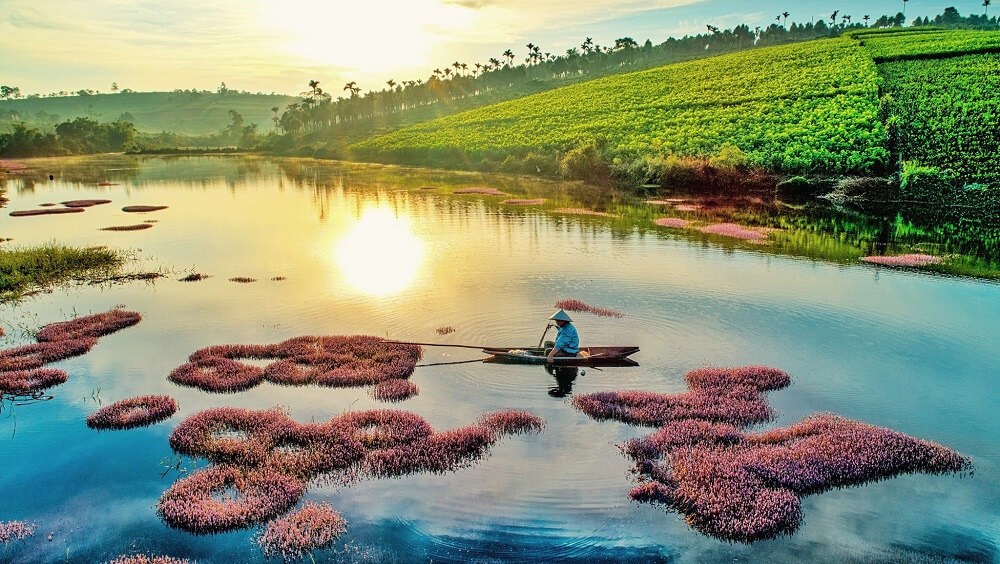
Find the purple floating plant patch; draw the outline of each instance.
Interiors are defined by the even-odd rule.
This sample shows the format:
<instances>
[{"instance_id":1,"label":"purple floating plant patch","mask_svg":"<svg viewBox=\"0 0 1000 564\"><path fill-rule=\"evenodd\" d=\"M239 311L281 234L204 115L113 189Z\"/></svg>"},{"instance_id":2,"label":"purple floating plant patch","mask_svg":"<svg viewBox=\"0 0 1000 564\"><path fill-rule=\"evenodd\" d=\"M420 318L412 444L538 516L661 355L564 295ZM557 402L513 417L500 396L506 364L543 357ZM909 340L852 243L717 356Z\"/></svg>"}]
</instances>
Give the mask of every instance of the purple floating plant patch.
<instances>
[{"instance_id":1,"label":"purple floating plant patch","mask_svg":"<svg viewBox=\"0 0 1000 564\"><path fill-rule=\"evenodd\" d=\"M862 261L885 266L904 267L919 267L943 262L942 257L925 254L905 254L901 255L891 255L883 256L879 255L873 256L867 256L860 259Z\"/></svg>"},{"instance_id":2,"label":"purple floating plant patch","mask_svg":"<svg viewBox=\"0 0 1000 564\"><path fill-rule=\"evenodd\" d=\"M22 541L33 536L35 531L35 525L30 525L22 521L10 521L8 522L0 522L0 543L6 545L15 540Z\"/></svg>"},{"instance_id":3,"label":"purple floating plant patch","mask_svg":"<svg viewBox=\"0 0 1000 564\"><path fill-rule=\"evenodd\" d=\"M540 431L544 423L534 415L512 411L488 414L475 425L438 433L419 415L397 410L377 410L347 413L322 423L300 423L293 421L280 409L257 411L227 407L207 410L193 415L181 423L170 436L170 445L177 453L206 458L217 464L180 480L164 493L157 504L159 513L169 525L197 533L208 533L241 528L276 517L297 503L309 481L320 476L349 476L355 479L399 476L416 472L447 472L469 464L480 458L504 434Z\"/></svg>"},{"instance_id":4,"label":"purple floating plant patch","mask_svg":"<svg viewBox=\"0 0 1000 564\"><path fill-rule=\"evenodd\" d=\"M103 199L84 199L80 200L73 200L61 202L62 205L68 208L86 208L104 204L111 203L111 200Z\"/></svg>"},{"instance_id":5,"label":"purple floating plant patch","mask_svg":"<svg viewBox=\"0 0 1000 564\"><path fill-rule=\"evenodd\" d=\"M124 225L116 226L112 226L101 228L102 231L123 232L144 230L152 228L154 224L144 223L138 224Z\"/></svg>"},{"instance_id":6,"label":"purple floating plant patch","mask_svg":"<svg viewBox=\"0 0 1000 564\"><path fill-rule=\"evenodd\" d=\"M169 418L177 411L177 402L168 396L158 395L146 395L117 401L101 408L87 417L87 425L92 428L99 429L128 429L151 425Z\"/></svg>"},{"instance_id":7,"label":"purple floating plant patch","mask_svg":"<svg viewBox=\"0 0 1000 564\"><path fill-rule=\"evenodd\" d=\"M626 316L622 313L608 308L597 307L589 305L579 300L571 299L558 301L553 307L563 309L568 311L592 313L599 316L606 317L624 318Z\"/></svg>"},{"instance_id":8,"label":"purple floating plant patch","mask_svg":"<svg viewBox=\"0 0 1000 564\"><path fill-rule=\"evenodd\" d=\"M175 383L186 386L195 387L212 392L234 392L249 389L258 385L263 379L264 369L256 366L245 364L225 357L213 357L187 363L175 369L168 375L168 379Z\"/></svg>"},{"instance_id":9,"label":"purple floating plant patch","mask_svg":"<svg viewBox=\"0 0 1000 564\"><path fill-rule=\"evenodd\" d=\"M659 226L676 228L686 228L690 226L691 222L687 220L679 218L669 217L654 219L654 223Z\"/></svg>"},{"instance_id":10,"label":"purple floating plant patch","mask_svg":"<svg viewBox=\"0 0 1000 564\"><path fill-rule=\"evenodd\" d=\"M190 560L157 555L136 554L138 555L122 555L108 562L108 564L191 564Z\"/></svg>"},{"instance_id":11,"label":"purple floating plant patch","mask_svg":"<svg viewBox=\"0 0 1000 564\"><path fill-rule=\"evenodd\" d=\"M501 204L508 205L540 205L544 203L546 199L540 198L536 199L507 199L501 202Z\"/></svg>"},{"instance_id":12,"label":"purple floating plant patch","mask_svg":"<svg viewBox=\"0 0 1000 564\"><path fill-rule=\"evenodd\" d=\"M453 194L463 195L466 194L475 194L495 196L503 196L510 195L494 188L480 187L472 187L455 190Z\"/></svg>"},{"instance_id":13,"label":"purple floating plant patch","mask_svg":"<svg viewBox=\"0 0 1000 564\"><path fill-rule=\"evenodd\" d=\"M131 206L126 206L122 208L122 211L132 213L142 213L158 211L169 208L165 205L133 205Z\"/></svg>"},{"instance_id":14,"label":"purple floating plant patch","mask_svg":"<svg viewBox=\"0 0 1000 564\"><path fill-rule=\"evenodd\" d=\"M660 394L649 392L602 392L574 397L574 405L595 419L615 419L633 424L662 426L656 433L627 441L622 451L636 462L634 470L643 482L628 494L639 502L661 503L684 514L689 525L706 534L730 541L747 542L793 533L802 520L800 497L838 487L853 486L910 472L953 473L971 470L971 460L948 448L882 428L828 414L814 415L792 426L755 434L745 434L740 428L772 419L775 414L761 393L783 388L791 382L786 372L760 366L725 369L709 368L689 372L685 377L691 391L679 394Z\"/></svg>"},{"instance_id":15,"label":"purple floating plant patch","mask_svg":"<svg viewBox=\"0 0 1000 564\"><path fill-rule=\"evenodd\" d=\"M80 317L68 321L49 324L42 328L37 335L38 342L53 341L90 337L100 337L110 334L139 323L142 318L140 314L120 309L114 309L108 312Z\"/></svg>"},{"instance_id":16,"label":"purple floating plant patch","mask_svg":"<svg viewBox=\"0 0 1000 564\"><path fill-rule=\"evenodd\" d=\"M372 398L380 401L393 402L397 402L402 401L419 394L419 389L416 384L404 379L390 379L375 384L371 389L370 394Z\"/></svg>"},{"instance_id":17,"label":"purple floating plant patch","mask_svg":"<svg viewBox=\"0 0 1000 564\"><path fill-rule=\"evenodd\" d=\"M258 543L266 558L281 558L286 561L291 560L298 560L315 550L320 550L332 546L347 529L347 521L329 505L307 501L300 509L286 516L273 520L258 538Z\"/></svg>"},{"instance_id":18,"label":"purple floating plant patch","mask_svg":"<svg viewBox=\"0 0 1000 564\"><path fill-rule=\"evenodd\" d=\"M63 383L67 380L67 373L61 370L49 369L35 369L26 371L0 372L0 394L19 395L24 395L36 393Z\"/></svg>"}]
</instances>

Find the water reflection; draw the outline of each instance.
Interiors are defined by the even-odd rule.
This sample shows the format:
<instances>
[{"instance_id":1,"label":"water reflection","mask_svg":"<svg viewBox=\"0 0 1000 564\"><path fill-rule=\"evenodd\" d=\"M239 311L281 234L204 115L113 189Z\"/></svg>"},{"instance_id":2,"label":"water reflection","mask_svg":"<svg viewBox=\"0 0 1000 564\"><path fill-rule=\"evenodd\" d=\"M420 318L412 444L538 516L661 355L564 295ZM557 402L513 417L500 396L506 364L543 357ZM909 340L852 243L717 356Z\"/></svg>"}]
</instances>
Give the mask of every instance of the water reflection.
<instances>
[{"instance_id":1,"label":"water reflection","mask_svg":"<svg viewBox=\"0 0 1000 564\"><path fill-rule=\"evenodd\" d=\"M548 389L548 395L557 398L564 398L572 393L573 382L576 380L579 371L578 367L564 366L546 365L546 371L554 377L556 385Z\"/></svg>"},{"instance_id":2,"label":"water reflection","mask_svg":"<svg viewBox=\"0 0 1000 564\"><path fill-rule=\"evenodd\" d=\"M358 221L336 247L336 259L346 281L359 292L374 296L385 296L397 293L409 286L417 278L424 256L424 242L413 232L411 219L397 215L386 207L367 207Z\"/></svg>"}]
</instances>

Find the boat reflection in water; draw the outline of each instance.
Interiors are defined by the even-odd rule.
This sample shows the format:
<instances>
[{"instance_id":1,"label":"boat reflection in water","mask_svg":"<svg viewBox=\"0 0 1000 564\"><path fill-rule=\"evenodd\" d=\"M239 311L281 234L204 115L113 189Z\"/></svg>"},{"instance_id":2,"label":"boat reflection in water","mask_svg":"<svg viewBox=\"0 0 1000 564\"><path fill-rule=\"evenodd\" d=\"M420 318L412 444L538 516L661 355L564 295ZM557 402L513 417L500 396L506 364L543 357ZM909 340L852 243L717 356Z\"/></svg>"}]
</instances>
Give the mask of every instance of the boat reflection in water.
<instances>
[{"instance_id":1,"label":"boat reflection in water","mask_svg":"<svg viewBox=\"0 0 1000 564\"><path fill-rule=\"evenodd\" d=\"M555 378L556 385L549 388L548 393L551 397L559 398L563 398L571 394L573 383L578 376L579 368L575 366L568 366L546 365L545 368L547 372Z\"/></svg>"}]
</instances>

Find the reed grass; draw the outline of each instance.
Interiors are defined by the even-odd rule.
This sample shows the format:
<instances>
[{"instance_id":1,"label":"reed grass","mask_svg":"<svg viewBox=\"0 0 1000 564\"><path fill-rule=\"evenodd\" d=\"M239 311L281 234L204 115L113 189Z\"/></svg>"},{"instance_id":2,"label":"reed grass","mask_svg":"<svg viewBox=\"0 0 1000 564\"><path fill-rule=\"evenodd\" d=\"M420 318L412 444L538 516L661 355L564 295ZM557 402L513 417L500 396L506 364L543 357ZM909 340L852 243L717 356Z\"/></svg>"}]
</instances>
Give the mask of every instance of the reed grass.
<instances>
[{"instance_id":1,"label":"reed grass","mask_svg":"<svg viewBox=\"0 0 1000 564\"><path fill-rule=\"evenodd\" d=\"M87 280L107 276L114 273L124 264L125 258L121 252L102 247L90 247L82 248L52 243L39 246L0 249L0 302L17 299L32 290L57 284L72 280Z\"/></svg>"}]
</instances>

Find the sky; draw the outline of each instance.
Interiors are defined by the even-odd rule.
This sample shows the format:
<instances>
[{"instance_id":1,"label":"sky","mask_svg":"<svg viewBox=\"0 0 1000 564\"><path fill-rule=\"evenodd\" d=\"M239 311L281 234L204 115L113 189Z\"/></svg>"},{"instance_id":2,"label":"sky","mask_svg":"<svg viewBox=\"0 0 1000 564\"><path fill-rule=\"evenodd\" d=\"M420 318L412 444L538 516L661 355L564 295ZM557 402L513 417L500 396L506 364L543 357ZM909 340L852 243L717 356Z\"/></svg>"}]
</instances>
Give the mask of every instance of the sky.
<instances>
[{"instance_id":1,"label":"sky","mask_svg":"<svg viewBox=\"0 0 1000 564\"><path fill-rule=\"evenodd\" d=\"M0 84L19 87L24 94L91 89L108 93L112 82L137 91L165 91L190 88L214 90L223 82L232 89L293 95L306 90L310 79L337 96L347 81L357 81L362 90L383 89L386 81L426 78L434 68L443 68L458 60L472 66L511 48L521 61L531 41L544 51L561 54L590 36L600 45L612 44L616 38L630 36L641 43L703 32L707 23L727 29L744 22L752 27L769 25L780 12L789 11L789 23L829 17L834 9L853 16L894 14L902 9L903 1L859 0L767 0L753 3L726 0L385 0L85 0L0 0ZM907 19L941 13L946 6L956 6L962 14L982 13L982 0L909 0L906 6Z\"/></svg>"}]
</instances>

